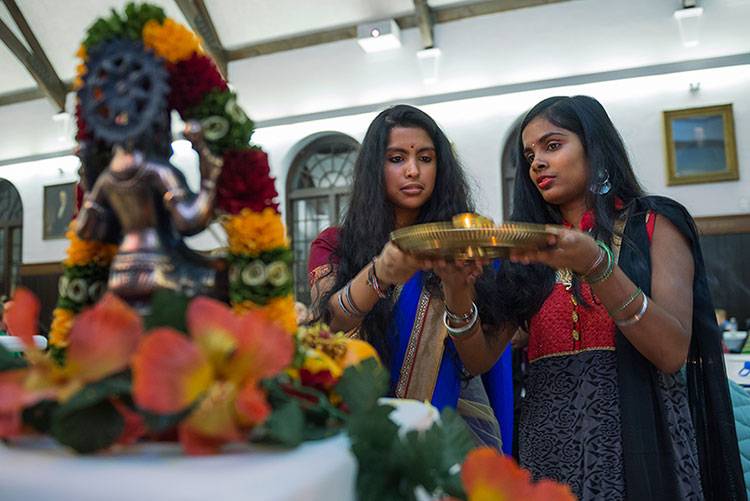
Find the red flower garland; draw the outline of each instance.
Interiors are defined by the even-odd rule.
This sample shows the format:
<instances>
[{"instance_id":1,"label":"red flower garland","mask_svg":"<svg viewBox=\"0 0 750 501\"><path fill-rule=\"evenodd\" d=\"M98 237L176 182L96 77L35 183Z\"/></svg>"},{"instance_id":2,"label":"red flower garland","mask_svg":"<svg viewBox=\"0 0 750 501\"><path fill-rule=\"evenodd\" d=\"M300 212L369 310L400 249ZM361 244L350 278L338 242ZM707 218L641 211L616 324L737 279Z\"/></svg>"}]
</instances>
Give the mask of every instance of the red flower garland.
<instances>
[{"instance_id":1,"label":"red flower garland","mask_svg":"<svg viewBox=\"0 0 750 501\"><path fill-rule=\"evenodd\" d=\"M198 105L209 91L216 89L223 91L229 90L227 85L218 71L213 61L205 55L193 54L190 58L169 66L169 82L171 89L169 100L170 109L176 109L182 116L186 109Z\"/></svg>"},{"instance_id":2,"label":"red flower garland","mask_svg":"<svg viewBox=\"0 0 750 501\"><path fill-rule=\"evenodd\" d=\"M230 214L238 214L244 207L256 212L260 212L268 206L278 212L277 192L275 188L275 178L271 177L267 154L261 150L254 149L227 151L223 156L224 163L218 183L217 206L222 210Z\"/></svg>"}]
</instances>

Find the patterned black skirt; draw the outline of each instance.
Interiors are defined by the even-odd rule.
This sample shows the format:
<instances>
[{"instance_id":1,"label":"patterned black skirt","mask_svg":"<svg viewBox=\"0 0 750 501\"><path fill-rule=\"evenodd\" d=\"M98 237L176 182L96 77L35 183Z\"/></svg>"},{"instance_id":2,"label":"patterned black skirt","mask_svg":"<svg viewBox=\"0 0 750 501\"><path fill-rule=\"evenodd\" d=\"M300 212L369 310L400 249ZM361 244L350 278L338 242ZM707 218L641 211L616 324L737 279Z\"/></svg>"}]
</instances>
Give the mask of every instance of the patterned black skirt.
<instances>
[{"instance_id":1,"label":"patterned black skirt","mask_svg":"<svg viewBox=\"0 0 750 501\"><path fill-rule=\"evenodd\" d=\"M522 466L530 470L535 479L549 478L568 484L580 500L626 500L626 485L624 476L616 359L615 351L596 350L570 355L545 358L529 364L525 383L526 393L521 405L521 416L519 426L519 457ZM694 434L688 406L684 372L671 375L660 374L661 405L669 423L674 457L680 459L674 464L682 499L703 500Z\"/></svg>"}]
</instances>

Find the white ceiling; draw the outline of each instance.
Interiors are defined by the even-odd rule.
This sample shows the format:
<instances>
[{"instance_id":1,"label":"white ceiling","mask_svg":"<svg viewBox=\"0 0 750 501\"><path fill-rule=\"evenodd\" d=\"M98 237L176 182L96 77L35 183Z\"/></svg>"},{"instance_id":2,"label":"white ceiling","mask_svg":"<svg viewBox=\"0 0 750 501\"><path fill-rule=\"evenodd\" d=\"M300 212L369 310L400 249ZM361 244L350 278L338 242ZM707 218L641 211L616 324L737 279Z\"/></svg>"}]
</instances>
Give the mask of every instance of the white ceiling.
<instances>
[{"instance_id":1,"label":"white ceiling","mask_svg":"<svg viewBox=\"0 0 750 501\"><path fill-rule=\"evenodd\" d=\"M413 12L413 0L206 0L206 5L224 47L230 49L248 44L278 39L336 27L356 24L370 20L399 16ZM15 0L61 80L73 79L77 62L75 56L86 29L97 17L104 16L113 8L121 12L130 0ZM0 43L0 94L36 87L36 83L26 70L4 44ZM169 16L186 25L185 19L174 0L149 0L154 4L161 6ZM23 40L5 6L0 3L0 18ZM432 7L473 3L467 0L428 0Z\"/></svg>"}]
</instances>

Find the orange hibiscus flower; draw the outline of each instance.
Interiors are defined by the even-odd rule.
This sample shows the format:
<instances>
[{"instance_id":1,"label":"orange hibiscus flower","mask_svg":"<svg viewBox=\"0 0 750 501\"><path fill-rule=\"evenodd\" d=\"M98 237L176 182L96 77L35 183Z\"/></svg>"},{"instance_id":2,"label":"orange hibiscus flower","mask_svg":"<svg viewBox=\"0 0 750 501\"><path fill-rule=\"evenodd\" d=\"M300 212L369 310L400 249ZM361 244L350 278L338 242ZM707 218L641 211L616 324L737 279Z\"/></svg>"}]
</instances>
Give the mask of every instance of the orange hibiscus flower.
<instances>
[{"instance_id":1,"label":"orange hibiscus flower","mask_svg":"<svg viewBox=\"0 0 750 501\"><path fill-rule=\"evenodd\" d=\"M218 452L219 447L227 443L242 440L246 431L267 418L271 410L258 382L280 372L290 364L293 354L293 340L287 333L258 313L251 312L242 316L235 315L227 305L208 298L196 298L189 304L187 312L188 337L170 328L155 329L142 342L133 358L133 396L136 403L142 409L159 414L173 414L193 408L179 426L179 437L185 451L191 454L205 454Z\"/></svg>"},{"instance_id":2,"label":"orange hibiscus flower","mask_svg":"<svg viewBox=\"0 0 750 501\"><path fill-rule=\"evenodd\" d=\"M534 501L575 501L576 498L568 486L549 480L543 480L539 482L532 482L530 472L519 467L513 459L502 455L494 449L487 447L481 447L471 451L462 466L461 477L469 501L511 501L515 500Z\"/></svg>"}]
</instances>

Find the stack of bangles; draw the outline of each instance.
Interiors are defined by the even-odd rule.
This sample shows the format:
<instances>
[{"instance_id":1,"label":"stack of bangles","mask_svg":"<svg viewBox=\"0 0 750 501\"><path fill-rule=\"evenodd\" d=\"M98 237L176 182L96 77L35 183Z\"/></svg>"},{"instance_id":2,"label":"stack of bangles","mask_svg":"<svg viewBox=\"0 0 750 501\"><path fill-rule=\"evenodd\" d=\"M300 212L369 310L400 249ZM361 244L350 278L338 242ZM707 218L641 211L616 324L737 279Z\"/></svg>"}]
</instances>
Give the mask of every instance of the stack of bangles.
<instances>
[{"instance_id":1,"label":"stack of bangles","mask_svg":"<svg viewBox=\"0 0 750 501\"><path fill-rule=\"evenodd\" d=\"M624 327L632 325L636 323L644 316L648 306L648 297L638 286L635 291L626 299L624 303L615 310L609 313L618 327ZM637 313L630 317L623 319L619 319L615 318L615 315L623 311L640 296L643 297L642 305Z\"/></svg>"},{"instance_id":2,"label":"stack of bangles","mask_svg":"<svg viewBox=\"0 0 750 501\"><path fill-rule=\"evenodd\" d=\"M365 317L367 313L358 307L353 298L351 290L352 284L350 280L346 285L337 295L338 306L347 317ZM376 293L380 299L384 299L390 297L393 287L383 288L377 276L375 268L375 259L374 257L368 270L367 283Z\"/></svg>"},{"instance_id":3,"label":"stack of bangles","mask_svg":"<svg viewBox=\"0 0 750 501\"><path fill-rule=\"evenodd\" d=\"M461 315L451 312L446 305L443 317L443 322L450 336L456 339L459 339L471 332L477 323L478 319L478 309L475 303L472 302L471 310L468 313ZM464 324L459 327L454 327L455 324Z\"/></svg>"},{"instance_id":4,"label":"stack of bangles","mask_svg":"<svg viewBox=\"0 0 750 501\"><path fill-rule=\"evenodd\" d=\"M636 323L644 316L648 306L648 296L639 288L636 289L620 306L614 310L609 312L618 327L624 327L632 325ZM581 277L591 285L602 282L610 277L614 271L615 261L613 253L607 244L597 239L596 243L600 250L599 254L587 271ZM616 319L614 316L622 312L636 300L639 296L643 296L642 304L638 312L629 318L621 319Z\"/></svg>"},{"instance_id":5,"label":"stack of bangles","mask_svg":"<svg viewBox=\"0 0 750 501\"><path fill-rule=\"evenodd\" d=\"M596 243L600 250L599 254L587 271L583 274L581 276L585 281L592 285L603 281L609 278L612 274L616 263L612 251L607 244L597 239ZM604 263L606 259L606 265L602 266Z\"/></svg>"}]
</instances>

